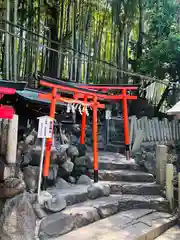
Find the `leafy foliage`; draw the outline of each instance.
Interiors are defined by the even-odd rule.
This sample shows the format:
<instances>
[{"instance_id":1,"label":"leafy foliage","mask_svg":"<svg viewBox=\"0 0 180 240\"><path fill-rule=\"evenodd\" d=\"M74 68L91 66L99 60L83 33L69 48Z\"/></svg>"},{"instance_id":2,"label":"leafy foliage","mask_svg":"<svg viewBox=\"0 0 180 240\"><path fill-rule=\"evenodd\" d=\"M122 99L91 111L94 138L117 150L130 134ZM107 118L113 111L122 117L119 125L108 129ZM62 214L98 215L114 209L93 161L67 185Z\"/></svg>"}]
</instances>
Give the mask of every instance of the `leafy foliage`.
<instances>
[{"instance_id":1,"label":"leafy foliage","mask_svg":"<svg viewBox=\"0 0 180 240\"><path fill-rule=\"evenodd\" d=\"M153 82L138 76L133 77L125 72L132 71L130 72L139 73L170 82L179 82L180 72L179 67L180 59L180 3L176 0L96 0L22 0L10 1L10 19L15 25L10 25L10 31L15 33L14 27L16 24L25 27L16 29L16 37L10 34L10 40L7 42L6 24L0 24L0 40L1 44L0 63L3 78L7 78L7 60L10 66L8 77L13 80L13 63L17 62L18 69L17 74L17 78L24 77L35 71L40 71L52 76L73 80L78 82L111 83L127 83L130 81L136 83L140 83L144 86L151 84ZM6 17L7 4L8 0L3 2L3 6L1 6L1 11ZM15 21L14 13L15 5L17 3L17 21ZM162 91L166 87L162 86L159 95L163 94ZM17 51L17 60L15 54L10 54ZM167 94L172 94L170 89ZM23 39L24 37L28 42Z\"/></svg>"}]
</instances>

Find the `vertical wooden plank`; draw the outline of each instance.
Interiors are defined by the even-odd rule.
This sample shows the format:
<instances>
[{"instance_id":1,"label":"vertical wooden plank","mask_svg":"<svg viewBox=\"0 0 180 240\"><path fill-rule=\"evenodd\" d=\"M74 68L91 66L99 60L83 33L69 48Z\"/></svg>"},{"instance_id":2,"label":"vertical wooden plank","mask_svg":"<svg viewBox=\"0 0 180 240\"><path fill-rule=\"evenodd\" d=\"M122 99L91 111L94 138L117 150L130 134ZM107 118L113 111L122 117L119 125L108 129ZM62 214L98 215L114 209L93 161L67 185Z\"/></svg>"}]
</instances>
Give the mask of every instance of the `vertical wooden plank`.
<instances>
[{"instance_id":1,"label":"vertical wooden plank","mask_svg":"<svg viewBox=\"0 0 180 240\"><path fill-rule=\"evenodd\" d=\"M164 142L167 143L167 133L166 129L165 120L163 118L162 123L163 130L164 138Z\"/></svg>"},{"instance_id":2,"label":"vertical wooden plank","mask_svg":"<svg viewBox=\"0 0 180 240\"><path fill-rule=\"evenodd\" d=\"M155 123L155 128L157 135L157 141L160 142L161 138L160 133L160 129L159 122L158 118L154 118L155 120L154 119Z\"/></svg>"},{"instance_id":3,"label":"vertical wooden plank","mask_svg":"<svg viewBox=\"0 0 180 240\"><path fill-rule=\"evenodd\" d=\"M160 142L163 142L163 132L162 127L162 123L159 119L159 123L160 135Z\"/></svg>"},{"instance_id":4,"label":"vertical wooden plank","mask_svg":"<svg viewBox=\"0 0 180 240\"><path fill-rule=\"evenodd\" d=\"M155 121L153 117L151 120L152 132L153 138L152 136L153 142L156 142L156 134L154 121Z\"/></svg>"},{"instance_id":5,"label":"vertical wooden plank","mask_svg":"<svg viewBox=\"0 0 180 240\"><path fill-rule=\"evenodd\" d=\"M135 139L133 145L132 149L132 153L134 153L139 150L143 141L143 134L144 134L142 130L138 130L136 133Z\"/></svg>"},{"instance_id":6,"label":"vertical wooden plank","mask_svg":"<svg viewBox=\"0 0 180 240\"><path fill-rule=\"evenodd\" d=\"M176 140L175 125L175 121L174 119L172 123L173 129L173 140Z\"/></svg>"},{"instance_id":7,"label":"vertical wooden plank","mask_svg":"<svg viewBox=\"0 0 180 240\"><path fill-rule=\"evenodd\" d=\"M165 124L165 126L167 134L167 141L170 141L170 135L168 123L168 119L166 117L164 120Z\"/></svg>"},{"instance_id":8,"label":"vertical wooden plank","mask_svg":"<svg viewBox=\"0 0 180 240\"><path fill-rule=\"evenodd\" d=\"M141 120L141 127L144 133L143 136L143 141L146 142L147 142L147 135L145 125L146 118L144 117L142 117Z\"/></svg>"},{"instance_id":9,"label":"vertical wooden plank","mask_svg":"<svg viewBox=\"0 0 180 240\"><path fill-rule=\"evenodd\" d=\"M164 138L164 143L166 144L167 143L167 139L166 130L164 119L162 121L163 130Z\"/></svg>"},{"instance_id":10,"label":"vertical wooden plank","mask_svg":"<svg viewBox=\"0 0 180 240\"><path fill-rule=\"evenodd\" d=\"M171 142L173 138L172 135L172 123L173 122L169 121L169 126L170 136L170 140Z\"/></svg>"},{"instance_id":11,"label":"vertical wooden plank","mask_svg":"<svg viewBox=\"0 0 180 240\"><path fill-rule=\"evenodd\" d=\"M142 127L142 121L140 117L139 122L139 130L143 130Z\"/></svg>"},{"instance_id":12,"label":"vertical wooden plank","mask_svg":"<svg viewBox=\"0 0 180 240\"><path fill-rule=\"evenodd\" d=\"M178 141L180 138L180 121L178 119Z\"/></svg>"},{"instance_id":13,"label":"vertical wooden plank","mask_svg":"<svg viewBox=\"0 0 180 240\"><path fill-rule=\"evenodd\" d=\"M177 141L179 138L179 120L177 118L176 125L176 129L177 137Z\"/></svg>"},{"instance_id":14,"label":"vertical wooden plank","mask_svg":"<svg viewBox=\"0 0 180 240\"><path fill-rule=\"evenodd\" d=\"M148 118L146 117L144 117L145 126L143 127L145 127L146 137L146 141L149 142L150 142L150 132L148 124Z\"/></svg>"},{"instance_id":15,"label":"vertical wooden plank","mask_svg":"<svg viewBox=\"0 0 180 240\"><path fill-rule=\"evenodd\" d=\"M176 140L178 140L178 135L179 137L178 130L178 120L176 118L175 125L175 130L176 136Z\"/></svg>"},{"instance_id":16,"label":"vertical wooden plank","mask_svg":"<svg viewBox=\"0 0 180 240\"><path fill-rule=\"evenodd\" d=\"M140 127L140 121L137 117L137 131L141 130Z\"/></svg>"},{"instance_id":17,"label":"vertical wooden plank","mask_svg":"<svg viewBox=\"0 0 180 240\"><path fill-rule=\"evenodd\" d=\"M152 126L151 119L148 119L148 123L150 136L150 142L153 142L153 137Z\"/></svg>"},{"instance_id":18,"label":"vertical wooden plank","mask_svg":"<svg viewBox=\"0 0 180 240\"><path fill-rule=\"evenodd\" d=\"M136 135L138 129L138 125L137 124L138 120L136 116L134 116L134 134Z\"/></svg>"}]
</instances>

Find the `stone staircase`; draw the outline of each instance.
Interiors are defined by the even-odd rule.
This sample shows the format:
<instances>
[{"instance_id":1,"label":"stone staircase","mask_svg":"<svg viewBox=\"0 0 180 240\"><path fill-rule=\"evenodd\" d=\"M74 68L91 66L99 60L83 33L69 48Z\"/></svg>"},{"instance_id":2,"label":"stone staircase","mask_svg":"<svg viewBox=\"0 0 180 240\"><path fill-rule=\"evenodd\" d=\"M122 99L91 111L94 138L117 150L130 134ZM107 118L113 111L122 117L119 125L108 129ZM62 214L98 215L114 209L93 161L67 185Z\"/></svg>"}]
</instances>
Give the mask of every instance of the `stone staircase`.
<instances>
[{"instance_id":1,"label":"stone staircase","mask_svg":"<svg viewBox=\"0 0 180 240\"><path fill-rule=\"evenodd\" d=\"M62 240L69 240L76 236L80 240L126 240L124 239L132 240L136 239L149 240L154 239L176 223L176 216L169 215L169 205L166 199L160 196L160 187L155 183L152 175L148 173L141 171L140 167L132 160L126 161L122 155L102 152L99 156L99 177L100 181L98 183L73 185L68 188L59 189L58 196L66 199L67 207L63 211L49 215L42 219L39 228L39 238L43 240L47 239ZM48 191L53 194L54 189ZM93 170L90 175L93 176Z\"/></svg>"}]
</instances>

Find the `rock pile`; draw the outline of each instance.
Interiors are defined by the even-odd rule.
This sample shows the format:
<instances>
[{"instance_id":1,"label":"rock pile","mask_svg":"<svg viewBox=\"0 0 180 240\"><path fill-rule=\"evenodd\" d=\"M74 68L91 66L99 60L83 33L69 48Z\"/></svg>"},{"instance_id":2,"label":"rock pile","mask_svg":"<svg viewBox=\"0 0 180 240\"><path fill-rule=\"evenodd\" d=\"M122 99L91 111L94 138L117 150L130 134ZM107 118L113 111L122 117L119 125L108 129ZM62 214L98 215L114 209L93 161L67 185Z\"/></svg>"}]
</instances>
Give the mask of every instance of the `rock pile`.
<instances>
[{"instance_id":1,"label":"rock pile","mask_svg":"<svg viewBox=\"0 0 180 240\"><path fill-rule=\"evenodd\" d=\"M133 158L135 159L136 163L140 165L143 168L147 170L147 171L155 176L156 174L156 144L147 144L145 145L141 145L140 149L137 151L133 153Z\"/></svg>"},{"instance_id":2,"label":"rock pile","mask_svg":"<svg viewBox=\"0 0 180 240\"><path fill-rule=\"evenodd\" d=\"M89 185L89 191L88 189L89 198L96 198L97 192L96 188L91 189L92 184L91 180L87 175L92 166L91 160L87 153L85 145L79 144L80 129L76 125L69 134L70 138L62 132L61 139L56 138L52 147L50 159L51 161L50 170L48 178L48 192L41 192L41 199L40 203L37 203L37 188L39 173L39 169L41 150L41 142L37 137L37 132L34 130L26 133L18 144L17 153L17 159L16 166L8 166L8 171L12 174L8 175L1 174L2 178L0 184L1 184L0 201L1 220L0 223L0 238L7 240L33 239L34 235L34 230L37 225L37 221L46 217L52 214L60 212L66 208L68 202L74 201L73 198L68 200L59 194L61 191L71 187L71 184ZM0 163L6 169L7 167L4 162L0 158ZM98 186L99 194L102 194L103 190ZM7 174L7 169L3 171Z\"/></svg>"},{"instance_id":3,"label":"rock pile","mask_svg":"<svg viewBox=\"0 0 180 240\"><path fill-rule=\"evenodd\" d=\"M156 151L157 145L153 143L149 143L145 144L142 144L139 150L133 153L133 157L135 160L137 164L138 164L144 169L155 176L156 176ZM180 164L179 163L178 149L178 145L174 144L176 145L168 145L168 163L172 163L174 166L174 175L176 179L177 177L177 173L179 168L178 168Z\"/></svg>"},{"instance_id":4,"label":"rock pile","mask_svg":"<svg viewBox=\"0 0 180 240\"><path fill-rule=\"evenodd\" d=\"M92 165L90 157L86 153L86 149L85 145L78 144L78 142L72 144L70 140L62 144L56 138L53 145L51 152L51 162L49 175L48 180L48 185L51 186L55 185L58 180L58 178L62 178L66 181L73 184L76 183L81 175L88 175L89 169L91 169ZM31 192L36 192L37 188L39 169L40 158L41 152L41 143L37 138L37 134L34 129L25 139L18 144L18 160L19 164L24 176L24 180L26 185L27 190ZM73 137L77 137L77 128L75 134Z\"/></svg>"}]
</instances>

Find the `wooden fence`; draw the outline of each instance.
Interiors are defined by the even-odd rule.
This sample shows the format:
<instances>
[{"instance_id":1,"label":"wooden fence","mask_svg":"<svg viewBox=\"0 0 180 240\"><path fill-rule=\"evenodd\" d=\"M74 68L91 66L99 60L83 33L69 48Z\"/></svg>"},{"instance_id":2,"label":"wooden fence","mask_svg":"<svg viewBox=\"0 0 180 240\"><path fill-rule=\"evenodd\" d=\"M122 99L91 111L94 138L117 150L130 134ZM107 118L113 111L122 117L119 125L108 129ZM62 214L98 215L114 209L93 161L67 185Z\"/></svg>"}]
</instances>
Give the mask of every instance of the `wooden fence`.
<instances>
[{"instance_id":1,"label":"wooden fence","mask_svg":"<svg viewBox=\"0 0 180 240\"><path fill-rule=\"evenodd\" d=\"M134 141L138 133L141 132L142 134L142 141L145 142L158 142L165 143L180 139L180 123L177 119L170 121L166 118L159 120L156 118L149 119L145 117L139 119L138 120L136 116L132 116L131 118L130 116L130 135L131 143Z\"/></svg>"}]
</instances>

